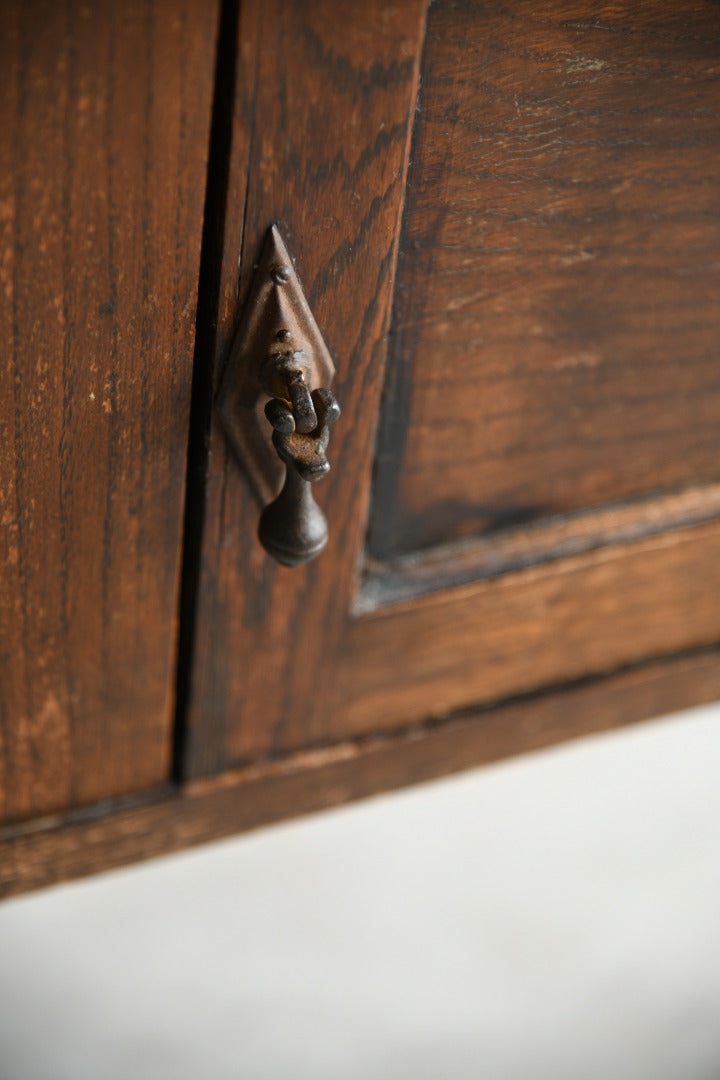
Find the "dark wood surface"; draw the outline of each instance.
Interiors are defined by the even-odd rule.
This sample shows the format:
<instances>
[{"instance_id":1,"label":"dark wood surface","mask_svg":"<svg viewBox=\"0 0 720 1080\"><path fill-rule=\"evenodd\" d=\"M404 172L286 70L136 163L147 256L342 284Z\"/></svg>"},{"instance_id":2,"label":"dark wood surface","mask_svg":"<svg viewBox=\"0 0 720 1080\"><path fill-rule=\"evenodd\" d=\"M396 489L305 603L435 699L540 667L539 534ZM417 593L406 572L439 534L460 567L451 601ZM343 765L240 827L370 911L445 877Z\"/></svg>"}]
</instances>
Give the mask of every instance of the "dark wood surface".
<instances>
[{"instance_id":1,"label":"dark wood surface","mask_svg":"<svg viewBox=\"0 0 720 1080\"><path fill-rule=\"evenodd\" d=\"M250 0L242 6L239 30L239 55L214 372L216 386L267 227L277 220L320 330L337 363L336 394L344 414L333 429L328 455L333 470L314 490L329 522L330 544L320 560L293 570L282 568L265 553L255 535L260 509L214 414L209 439L209 460L188 719L186 769L190 776L204 775L275 750L318 743L325 737L336 659L355 586L358 557L365 525L407 155L413 114L424 13L424 0L409 0L391 9L379 0L339 7L333 0Z\"/></svg>"},{"instance_id":2,"label":"dark wood surface","mask_svg":"<svg viewBox=\"0 0 720 1080\"><path fill-rule=\"evenodd\" d=\"M117 5L6 0L0 7L0 351L0 819L19 819L155 785L166 777L169 763L179 547L200 244L216 28L217 4L180 0L135 0Z\"/></svg>"},{"instance_id":3,"label":"dark wood surface","mask_svg":"<svg viewBox=\"0 0 720 1080\"><path fill-rule=\"evenodd\" d=\"M385 20L370 6L343 15L319 2L243 7L219 307L213 381L222 369L266 227L277 219L338 370L335 391L344 411L330 442L331 475L315 488L330 524L330 546L318 561L298 570L283 570L264 553L255 536L259 508L216 420L212 418L185 766L190 778L405 725L719 640L717 488L706 484L718 467L717 383L712 308L716 176L709 162L717 135L708 5L683 4L685 34L670 8L649 4L631 34L628 5L603 6L615 30L560 0L539 17L529 7L440 3L431 7L418 112L413 101L423 32L422 5L405 4ZM525 462L542 483L567 490L531 537L510 533L499 549L465 552L458 584L449 548L443 572L406 596L357 593L370 494L373 428L379 412L395 425L399 343L392 339L391 393L379 402L408 132L415 116L415 134L405 226L404 270L397 284L395 322L409 320L420 335L439 335L399 396L406 405L431 371L435 408L456 394L456 405L422 451L449 467L424 484L426 526L447 535L441 491L462 473L465 493L478 491L477 468L467 447L483 438L488 356L495 354L477 342L463 353L466 382L451 379L440 346L475 318L475 335L497 341L497 321L514 328L503 353L515 429L525 428ZM431 237L408 243L421 196L437 215L438 266L426 262ZM554 364L584 336L609 352L602 366ZM398 462L405 476L410 457L388 461L380 444L371 520L391 511L377 494ZM538 408L564 448L557 462L544 458ZM508 235L486 239L491 253L466 250L478 223ZM493 458L498 482L515 484L517 460L510 454ZM558 512L610 499L618 504L562 520ZM609 436L599 451L586 421L591 412ZM681 302L671 315L678 332L666 335L668 299L678 290ZM623 479L628 469L644 476L633 501ZM507 208L508 219L487 212L493 194ZM528 313L541 307L545 329L539 338ZM585 234L595 256L574 260ZM568 345L570 296L575 298L574 338ZM683 480L696 483L679 493L657 493ZM453 306L465 270L465 306ZM446 174L432 155L449 152ZM645 336L619 332L630 320ZM643 87L643 113L632 112ZM698 153L681 164L683 146ZM541 139L545 119L555 133Z\"/></svg>"},{"instance_id":4,"label":"dark wood surface","mask_svg":"<svg viewBox=\"0 0 720 1080\"><path fill-rule=\"evenodd\" d=\"M188 0L135 0L125 5L13 3L0 9L2 73L0 201L0 381L0 892L11 893L183 847L304 812L720 697L720 537L718 329L718 8L706 2L475 4L435 0L425 41L425 0L340 6L332 0L228 0L223 4L212 133L209 140L217 7ZM344 411L328 446L332 472L314 489L331 528L329 547L317 562L289 571L270 560L255 537L260 509L214 414L213 402L266 229L277 221L338 371L334 389ZM196 292L204 195L206 208L189 456L179 654L176 611ZM177 662L179 711L171 740Z\"/></svg>"},{"instance_id":5,"label":"dark wood surface","mask_svg":"<svg viewBox=\"0 0 720 1080\"><path fill-rule=\"evenodd\" d=\"M411 153L388 361L389 380L381 422L370 534L370 554L379 559L552 516L720 477L720 383L717 345L720 329L720 11L708 0L628 2L476 3L472 0L439 0L429 8L420 97Z\"/></svg>"},{"instance_id":6,"label":"dark wood surface","mask_svg":"<svg viewBox=\"0 0 720 1080\"><path fill-rule=\"evenodd\" d=\"M621 666L720 640L720 522L716 521L651 535L383 607L350 623L336 675L337 697L327 722L334 737L397 727L421 718L442 716L467 704L493 701L582 676L610 672Z\"/></svg>"},{"instance_id":7,"label":"dark wood surface","mask_svg":"<svg viewBox=\"0 0 720 1080\"><path fill-rule=\"evenodd\" d=\"M449 588L491 578L525 568L558 561L573 556L676 530L683 527L712 521L720 517L720 484L686 488L678 493L654 495L622 504L609 505L577 515L538 521L530 527L517 527L466 542L459 542L430 549L420 557L411 554L388 561L367 560L360 588L354 600L354 613L367 616L385 605L410 600Z\"/></svg>"},{"instance_id":8,"label":"dark wood surface","mask_svg":"<svg viewBox=\"0 0 720 1080\"><path fill-rule=\"evenodd\" d=\"M0 896L8 896L70 878L175 851L247 829L443 775L526 751L536 750L580 735L587 735L720 698L720 657L715 649L615 674L612 678L593 681L461 717L442 724L421 726L393 736L344 743L324 752L304 754L190 784L183 794L156 791L147 803L41 822L32 827L0 830Z\"/></svg>"}]
</instances>

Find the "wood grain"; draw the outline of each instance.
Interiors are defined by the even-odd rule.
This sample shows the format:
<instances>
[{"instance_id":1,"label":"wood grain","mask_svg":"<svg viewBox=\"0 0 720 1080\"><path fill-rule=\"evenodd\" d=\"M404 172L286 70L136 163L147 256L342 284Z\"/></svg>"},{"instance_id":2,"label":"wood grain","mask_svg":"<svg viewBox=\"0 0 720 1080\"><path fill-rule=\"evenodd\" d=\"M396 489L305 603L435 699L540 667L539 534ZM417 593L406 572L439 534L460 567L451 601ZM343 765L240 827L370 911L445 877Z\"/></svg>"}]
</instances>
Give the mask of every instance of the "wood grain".
<instances>
[{"instance_id":1,"label":"wood grain","mask_svg":"<svg viewBox=\"0 0 720 1080\"><path fill-rule=\"evenodd\" d=\"M568 1L476 4L473 0L439 0L430 7L401 241L370 535L370 553L380 559L632 497L720 478L720 387L717 346L720 324L720 28L717 5L706 0L580 3Z\"/></svg>"},{"instance_id":2,"label":"wood grain","mask_svg":"<svg viewBox=\"0 0 720 1080\"><path fill-rule=\"evenodd\" d=\"M385 562L367 559L361 585L353 604L353 614L368 615L384 605L405 601L450 588L595 550L677 530L684 527L720 518L720 484L687 488L679 493L655 495L556 519L540 520L534 524L433 548L421 554L410 554Z\"/></svg>"},{"instance_id":3,"label":"wood grain","mask_svg":"<svg viewBox=\"0 0 720 1080\"><path fill-rule=\"evenodd\" d=\"M488 702L579 677L611 671L622 666L720 640L720 522L714 521L604 548L379 609L351 624L336 677L340 690L335 710L337 736L358 734L443 715L467 704Z\"/></svg>"},{"instance_id":4,"label":"wood grain","mask_svg":"<svg viewBox=\"0 0 720 1080\"><path fill-rule=\"evenodd\" d=\"M0 349L0 818L19 819L155 785L167 775L172 702L172 660L187 427L217 6L184 0L132 0L121 5L8 1L0 7L0 57L2 61L0 203Z\"/></svg>"},{"instance_id":5,"label":"wood grain","mask_svg":"<svg viewBox=\"0 0 720 1080\"><path fill-rule=\"evenodd\" d=\"M423 28L422 4L356 8L339 19L335 5L251 2L243 6L213 381L217 385L266 228L278 221L339 375L334 389L344 411L328 450L333 470L316 491L330 524L330 546L318 561L295 571L276 566L255 539L259 509L214 417L211 424L184 773L192 778L437 717L448 712L720 640L716 595L719 543L711 492L704 507L702 491L709 478L707 447L718 450L712 361L705 323L701 363L693 333L665 335L664 314L640 352L620 352L620 378L643 388L656 374L648 340L662 349L674 406L692 401L692 414L646 394L637 431L612 420L603 459L609 499L625 496L623 469L646 470L635 505L602 510L606 522L595 528L556 521L549 548L540 541L534 569L510 560L493 580L480 580L356 618L352 613L365 529L403 184ZM684 297L707 303L702 286L714 278L706 258L689 275L681 221L695 190L693 167L672 169L665 143L687 93L701 101L679 128L696 125L706 171L697 171L701 206L717 190L707 162L712 128L707 8L699 3L682 7L696 32L683 36L674 17L651 3L632 34L586 27L582 7L560 0L539 17L519 3L516 21L499 5L433 4L406 219L406 234L419 190L453 228L483 315L494 295L466 250L462 215L506 228L484 212L499 156L509 171L502 188L519 238L502 256L506 283L541 274L528 235L541 226L543 271L563 286L547 298L547 342L560 349L550 322L566 319L565 292L589 284L564 258L576 251L577 215L591 215L588 191L598 191L597 216L587 227L608 252L602 285L647 323L642 291L662 279L664 251L678 255L669 272ZM624 393L587 380L584 366L556 370L571 397L535 395L558 432L569 433L556 469L542 456L543 443L529 418L525 452L542 484L568 484L569 508L575 459L586 453L575 418L589 411L628 418ZM434 281L423 244L404 254L407 278L398 280L396 324L413 310L413 327L450 341L465 312L432 308ZM457 93L462 106L472 102L475 127L457 122L450 165L463 161L471 141L483 157L476 174L452 187L453 171L429 173L418 188L418 169L451 128L436 117L427 148L419 139L437 100ZM560 109L558 65L565 55L565 127L570 125L567 100L584 101L596 142L580 152L576 127L557 145L534 142L522 108ZM440 346L428 361L436 383L434 400L457 391L473 419L487 374L479 351L464 352L463 384L453 387ZM545 385L522 303L511 343L510 383ZM669 82L667 108L645 141L639 136L631 97L646 78L649 107ZM444 428L427 439L427 453L446 462L448 446L479 437L457 407ZM669 169L666 209L656 210L652 185L643 185L633 170L647 141L648 162ZM547 228L532 208L541 191L544 154L550 191L563 175L562 196ZM644 235L637 290L617 286L621 246L632 263ZM606 176L626 168L633 182L616 194L618 215L605 214ZM427 527L446 529L437 480L425 486ZM574 325L579 335L615 333L611 325L579 308ZM596 38L603 70L619 72L609 83L579 62ZM522 168L508 152L517 128L533 149ZM676 474L654 470L668 431ZM411 401L424 372L409 369L398 405ZM450 42L435 70L429 68L444 18ZM693 488L652 500L658 485L694 481ZM381 453L376 465L376 495L392 465ZM514 483L516 461L496 461L504 483ZM476 481L471 457L457 456L466 484ZM632 137L623 155L617 149L626 114ZM486 85L480 76L495 63L502 74ZM574 184L588 167L598 183ZM396 422L392 390L382 406ZM627 7L613 5L615 21L629 18ZM512 98L505 135L498 125ZM662 54L672 78L658 72ZM525 425L523 408L512 423ZM580 509L594 501L584 492Z\"/></svg>"},{"instance_id":6,"label":"wood grain","mask_svg":"<svg viewBox=\"0 0 720 1080\"><path fill-rule=\"evenodd\" d=\"M380 0L340 8L330 0L249 0L241 7L238 68L216 348L215 385L225 361L265 232L273 220L278 223L321 331L335 359L338 374L333 388L344 412L327 450L333 471L315 491L329 521L330 545L320 561L288 571L270 560L255 537L260 508L214 416L210 433L195 643L189 698L186 768L195 777L284 748L316 742L325 736L327 698L356 579L357 557L364 531L406 164L414 105L424 13L423 0L410 0L391 9Z\"/></svg>"},{"instance_id":7,"label":"wood grain","mask_svg":"<svg viewBox=\"0 0 720 1080\"><path fill-rule=\"evenodd\" d=\"M27 828L0 830L0 896L8 896L70 878L175 851L253 827L440 776L575 737L596 733L720 698L720 658L714 649L622 672L608 679L588 680L582 684L458 718L439 725L421 727L389 737L344 744L318 755L303 754L272 764L229 773L207 781L196 781L182 794L157 793L151 803L48 820Z\"/></svg>"}]
</instances>

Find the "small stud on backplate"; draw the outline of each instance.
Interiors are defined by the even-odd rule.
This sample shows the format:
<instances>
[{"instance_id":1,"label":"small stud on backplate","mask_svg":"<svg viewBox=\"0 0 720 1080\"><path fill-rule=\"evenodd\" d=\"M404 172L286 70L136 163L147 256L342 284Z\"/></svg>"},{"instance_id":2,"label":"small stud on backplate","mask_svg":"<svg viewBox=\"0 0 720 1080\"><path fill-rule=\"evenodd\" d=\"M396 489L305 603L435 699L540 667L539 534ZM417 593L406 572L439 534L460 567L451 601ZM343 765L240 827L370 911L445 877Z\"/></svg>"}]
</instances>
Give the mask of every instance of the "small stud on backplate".
<instances>
[{"instance_id":1,"label":"small stud on backplate","mask_svg":"<svg viewBox=\"0 0 720 1080\"><path fill-rule=\"evenodd\" d=\"M218 395L218 409L231 444L246 471L263 510L258 534L267 551L285 566L296 566L315 558L327 543L327 523L309 488L331 468L325 455L331 427L341 412L329 388L336 369L312 314L276 225L268 233L240 325ZM259 409L262 403L269 428L260 422Z\"/></svg>"}]
</instances>

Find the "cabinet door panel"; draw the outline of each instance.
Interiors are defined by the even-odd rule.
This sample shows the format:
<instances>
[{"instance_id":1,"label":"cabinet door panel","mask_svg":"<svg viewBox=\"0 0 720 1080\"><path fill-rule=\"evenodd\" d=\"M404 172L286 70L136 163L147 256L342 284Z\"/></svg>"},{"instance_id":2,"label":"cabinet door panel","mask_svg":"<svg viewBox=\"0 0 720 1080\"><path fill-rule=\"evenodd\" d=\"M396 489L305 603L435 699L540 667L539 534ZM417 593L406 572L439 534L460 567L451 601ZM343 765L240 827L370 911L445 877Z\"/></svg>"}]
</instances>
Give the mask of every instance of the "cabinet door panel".
<instances>
[{"instance_id":1,"label":"cabinet door panel","mask_svg":"<svg viewBox=\"0 0 720 1080\"><path fill-rule=\"evenodd\" d=\"M324 707L334 680L336 648L341 648L365 525L406 163L414 109L425 0L409 0L390 9L380 0L348 7L329 0L249 0L241 6L239 58L215 359L215 384L223 369L258 254L270 223L278 222L323 335L338 364L334 390L344 410L328 449L333 468L317 495L328 517L332 546L320 559L293 572L267 558L257 539L258 506L214 412L212 421L188 724L188 770L193 776L214 772L229 763L265 756L273 747L314 742L324 737Z\"/></svg>"},{"instance_id":2,"label":"cabinet door panel","mask_svg":"<svg viewBox=\"0 0 720 1080\"><path fill-rule=\"evenodd\" d=\"M578 4L478 5L470 1L431 6L401 241L388 366L389 386L382 415L369 544L372 557L386 559L423 548L720 477L720 388L716 347L720 301L720 180L718 176L718 17L713 4L652 2L623 10L607 6L602 18L584 21Z\"/></svg>"},{"instance_id":3,"label":"cabinet door panel","mask_svg":"<svg viewBox=\"0 0 720 1080\"><path fill-rule=\"evenodd\" d=\"M0 483L0 819L16 820L154 786L168 778L179 551L194 329L216 29L216 6L184 0L137 0L119 5L8 0L0 10L0 54L2 58L0 205L1 252Z\"/></svg>"},{"instance_id":4,"label":"cabinet door panel","mask_svg":"<svg viewBox=\"0 0 720 1080\"><path fill-rule=\"evenodd\" d=\"M219 426L213 419L189 709L187 769L194 776L301 750L411 727L720 641L718 604L720 402L717 373L720 184L714 166L719 138L716 8L701 2L630 4L481 4L436 0L424 18L420 3L342 13L318 2L245 5L240 34L246 65L239 76L215 363L218 380L266 228L278 220L337 368L336 392L344 411L331 436L332 473L316 490L330 525L330 546L317 562L290 571L272 563L255 538L259 508Z\"/></svg>"}]
</instances>

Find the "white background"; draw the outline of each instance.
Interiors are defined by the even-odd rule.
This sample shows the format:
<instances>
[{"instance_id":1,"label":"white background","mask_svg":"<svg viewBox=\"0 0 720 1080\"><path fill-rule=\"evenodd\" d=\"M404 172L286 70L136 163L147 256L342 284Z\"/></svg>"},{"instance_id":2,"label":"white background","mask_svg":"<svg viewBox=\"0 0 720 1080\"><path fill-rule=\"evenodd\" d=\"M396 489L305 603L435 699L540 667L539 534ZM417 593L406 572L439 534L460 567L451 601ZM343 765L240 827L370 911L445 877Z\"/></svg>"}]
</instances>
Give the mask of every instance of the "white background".
<instances>
[{"instance_id":1,"label":"white background","mask_svg":"<svg viewBox=\"0 0 720 1080\"><path fill-rule=\"evenodd\" d=\"M572 744L184 854L0 904L0 1080L588 1080L717 1080L720 1076L720 706Z\"/></svg>"}]
</instances>

